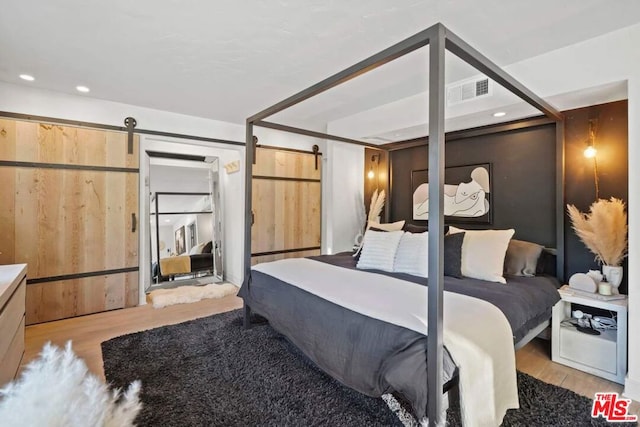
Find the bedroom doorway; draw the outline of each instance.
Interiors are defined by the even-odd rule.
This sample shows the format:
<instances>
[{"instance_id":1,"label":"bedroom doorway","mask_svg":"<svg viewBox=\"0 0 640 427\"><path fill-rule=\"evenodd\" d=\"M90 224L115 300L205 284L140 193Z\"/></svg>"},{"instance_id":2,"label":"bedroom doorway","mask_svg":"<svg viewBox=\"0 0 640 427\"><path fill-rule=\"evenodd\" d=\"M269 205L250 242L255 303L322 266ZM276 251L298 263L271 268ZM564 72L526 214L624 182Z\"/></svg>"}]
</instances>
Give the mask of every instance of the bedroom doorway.
<instances>
[{"instance_id":1,"label":"bedroom doorway","mask_svg":"<svg viewBox=\"0 0 640 427\"><path fill-rule=\"evenodd\" d=\"M168 288L186 285L201 285L221 282L223 278L222 235L220 200L219 158L211 156L198 156L153 152L147 152L149 156L149 242L151 249L150 281L145 291L161 288Z\"/></svg>"}]
</instances>

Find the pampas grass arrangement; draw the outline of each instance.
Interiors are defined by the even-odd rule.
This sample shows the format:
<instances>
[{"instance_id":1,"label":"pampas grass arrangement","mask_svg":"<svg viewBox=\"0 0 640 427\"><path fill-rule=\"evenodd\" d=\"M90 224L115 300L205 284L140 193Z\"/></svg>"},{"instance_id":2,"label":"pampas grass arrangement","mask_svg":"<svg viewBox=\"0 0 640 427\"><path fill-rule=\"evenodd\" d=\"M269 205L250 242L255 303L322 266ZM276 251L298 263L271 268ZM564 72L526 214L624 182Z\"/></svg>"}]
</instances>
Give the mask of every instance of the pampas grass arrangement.
<instances>
[{"instance_id":1,"label":"pampas grass arrangement","mask_svg":"<svg viewBox=\"0 0 640 427\"><path fill-rule=\"evenodd\" d=\"M377 223L383 207L385 200L385 191L381 190L379 193L377 188L373 194L371 200L369 211L367 218L367 222L365 228L365 233L369 228L372 223ZM356 244L358 247L356 251L353 255L353 257L357 257L360 253L362 249L363 242L361 233L356 238Z\"/></svg>"},{"instance_id":2,"label":"pampas grass arrangement","mask_svg":"<svg viewBox=\"0 0 640 427\"><path fill-rule=\"evenodd\" d=\"M588 213L582 213L573 205L566 205L575 232L588 249L594 254L597 262L610 266L619 266L627 253L627 215L625 211L625 205L623 201L613 197L609 200L599 199L592 204Z\"/></svg>"},{"instance_id":3,"label":"pampas grass arrangement","mask_svg":"<svg viewBox=\"0 0 640 427\"><path fill-rule=\"evenodd\" d=\"M368 222L378 222L378 218L380 215L385 202L385 191L381 190L379 193L377 188L372 196L368 218Z\"/></svg>"}]
</instances>

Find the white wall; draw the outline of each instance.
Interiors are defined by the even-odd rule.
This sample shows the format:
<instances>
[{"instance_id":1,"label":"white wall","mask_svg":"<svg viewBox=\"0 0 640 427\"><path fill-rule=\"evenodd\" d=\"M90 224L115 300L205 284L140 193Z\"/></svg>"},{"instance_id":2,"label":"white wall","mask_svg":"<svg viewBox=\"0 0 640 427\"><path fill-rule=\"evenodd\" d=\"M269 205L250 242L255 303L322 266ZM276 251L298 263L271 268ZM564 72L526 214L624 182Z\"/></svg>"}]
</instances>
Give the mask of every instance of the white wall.
<instances>
[{"instance_id":1,"label":"white wall","mask_svg":"<svg viewBox=\"0 0 640 427\"><path fill-rule=\"evenodd\" d=\"M213 214L197 214L196 217L197 241L198 244L207 242L212 240L213 232Z\"/></svg>"},{"instance_id":2,"label":"white wall","mask_svg":"<svg viewBox=\"0 0 640 427\"><path fill-rule=\"evenodd\" d=\"M363 203L364 197L363 193L364 187L364 147L347 143L329 142L327 148L327 179L325 183L326 192L330 195L332 203L322 209L325 213L323 227L328 231L324 240L323 252L329 254L352 250L355 238L364 226L362 215L364 208Z\"/></svg>"},{"instance_id":3,"label":"white wall","mask_svg":"<svg viewBox=\"0 0 640 427\"><path fill-rule=\"evenodd\" d=\"M137 120L137 128L238 141L243 142L245 137L244 132L244 126L224 122L120 103L96 99L86 96L70 95L57 92L0 82L0 111L5 111L104 124L116 126L124 126L124 118L130 116Z\"/></svg>"},{"instance_id":4,"label":"white wall","mask_svg":"<svg viewBox=\"0 0 640 427\"><path fill-rule=\"evenodd\" d=\"M160 250L160 258L168 257L173 250L173 239L174 241L172 226L159 226L159 232L160 241L162 241L166 244L164 250ZM151 236L151 250L152 262L157 262L157 257L155 249L156 247L156 239L155 228L151 226L150 238Z\"/></svg>"}]
</instances>

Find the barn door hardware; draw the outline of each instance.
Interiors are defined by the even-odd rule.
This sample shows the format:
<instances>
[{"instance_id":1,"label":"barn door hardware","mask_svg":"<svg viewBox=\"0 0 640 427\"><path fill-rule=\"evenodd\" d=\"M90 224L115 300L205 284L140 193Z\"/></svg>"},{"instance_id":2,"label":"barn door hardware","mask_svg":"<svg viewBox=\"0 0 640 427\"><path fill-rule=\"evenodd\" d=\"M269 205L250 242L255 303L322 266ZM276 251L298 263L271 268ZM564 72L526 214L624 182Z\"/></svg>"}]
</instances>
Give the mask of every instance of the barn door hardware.
<instances>
[{"instance_id":1,"label":"barn door hardware","mask_svg":"<svg viewBox=\"0 0 640 427\"><path fill-rule=\"evenodd\" d=\"M315 170L318 170L318 160L319 150L319 146L314 144L312 148L312 151L314 155L315 165Z\"/></svg>"},{"instance_id":2,"label":"barn door hardware","mask_svg":"<svg viewBox=\"0 0 640 427\"><path fill-rule=\"evenodd\" d=\"M133 154L133 131L137 124L137 121L132 117L127 117L124 121L125 126L127 130L128 136L128 154Z\"/></svg>"},{"instance_id":3,"label":"barn door hardware","mask_svg":"<svg viewBox=\"0 0 640 427\"><path fill-rule=\"evenodd\" d=\"M257 154L256 150L258 146L258 137L254 135L253 138L253 164L256 164L256 154Z\"/></svg>"}]
</instances>

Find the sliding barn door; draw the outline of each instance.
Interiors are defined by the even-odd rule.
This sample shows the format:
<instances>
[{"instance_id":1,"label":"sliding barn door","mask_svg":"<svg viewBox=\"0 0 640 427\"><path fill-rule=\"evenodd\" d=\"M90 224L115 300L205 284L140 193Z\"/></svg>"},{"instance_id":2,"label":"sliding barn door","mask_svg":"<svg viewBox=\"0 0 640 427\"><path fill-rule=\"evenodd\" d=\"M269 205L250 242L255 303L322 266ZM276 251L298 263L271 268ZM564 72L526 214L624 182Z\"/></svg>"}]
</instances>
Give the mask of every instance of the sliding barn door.
<instances>
[{"instance_id":1,"label":"sliding barn door","mask_svg":"<svg viewBox=\"0 0 640 427\"><path fill-rule=\"evenodd\" d=\"M256 163L253 167L252 203L254 220L252 228L252 264L286 258L320 255L321 233L321 155L260 147L256 151Z\"/></svg>"},{"instance_id":2,"label":"sliding barn door","mask_svg":"<svg viewBox=\"0 0 640 427\"><path fill-rule=\"evenodd\" d=\"M138 305L138 143L135 139L133 149L129 154L126 134L118 132L0 119L0 264L28 263L26 314L26 323L30 324Z\"/></svg>"}]
</instances>

